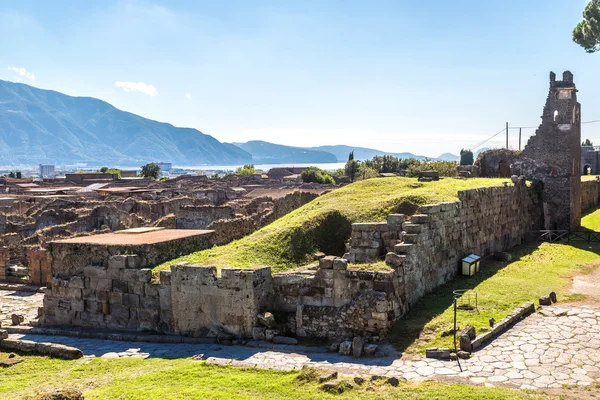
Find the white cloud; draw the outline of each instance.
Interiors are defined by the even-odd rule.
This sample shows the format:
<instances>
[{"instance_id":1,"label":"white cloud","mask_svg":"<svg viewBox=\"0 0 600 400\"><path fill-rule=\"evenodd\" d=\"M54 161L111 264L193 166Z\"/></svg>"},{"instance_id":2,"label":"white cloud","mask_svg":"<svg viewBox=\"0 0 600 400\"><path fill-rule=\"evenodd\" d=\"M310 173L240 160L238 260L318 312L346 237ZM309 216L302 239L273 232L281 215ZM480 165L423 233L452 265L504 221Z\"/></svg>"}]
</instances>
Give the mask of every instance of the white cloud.
<instances>
[{"instance_id":1,"label":"white cloud","mask_svg":"<svg viewBox=\"0 0 600 400\"><path fill-rule=\"evenodd\" d=\"M20 76L28 78L32 80L35 80L35 76L34 73L30 72L29 72L24 68L12 67L8 67L8 70L13 71L20 75Z\"/></svg>"},{"instance_id":2,"label":"white cloud","mask_svg":"<svg viewBox=\"0 0 600 400\"><path fill-rule=\"evenodd\" d=\"M188 100L191 100L192 96L191 93L186 93L185 96Z\"/></svg>"},{"instance_id":3,"label":"white cloud","mask_svg":"<svg viewBox=\"0 0 600 400\"><path fill-rule=\"evenodd\" d=\"M115 82L115 86L122 88L126 92L138 91L144 94L151 96L157 96L157 90L155 86L151 84L147 84L143 82Z\"/></svg>"}]
</instances>

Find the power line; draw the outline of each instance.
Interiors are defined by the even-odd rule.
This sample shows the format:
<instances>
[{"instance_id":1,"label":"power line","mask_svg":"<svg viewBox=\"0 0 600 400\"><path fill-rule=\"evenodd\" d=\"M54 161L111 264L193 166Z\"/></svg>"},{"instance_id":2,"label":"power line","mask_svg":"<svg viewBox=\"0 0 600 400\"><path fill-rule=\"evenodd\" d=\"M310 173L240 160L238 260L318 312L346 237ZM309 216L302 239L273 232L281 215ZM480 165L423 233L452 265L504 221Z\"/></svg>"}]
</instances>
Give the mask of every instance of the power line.
<instances>
[{"instance_id":1,"label":"power line","mask_svg":"<svg viewBox=\"0 0 600 400\"><path fill-rule=\"evenodd\" d=\"M487 142L495 137L501 133L505 132L505 129L507 129L503 127L502 129L487 139L481 143L474 147L473 148L473 149L477 149L478 148Z\"/></svg>"},{"instance_id":2,"label":"power line","mask_svg":"<svg viewBox=\"0 0 600 400\"><path fill-rule=\"evenodd\" d=\"M474 150L478 148L492 139L502 133L506 131L506 128L502 128L501 130L491 136L487 139L476 146L472 148ZM509 130L522 129L536 129L540 127L538 126L525 126L521 127L517 126L518 127L508 127ZM587 124L596 123L600 122L600 119L596 120L592 120L583 122L580 123L583 124Z\"/></svg>"}]
</instances>

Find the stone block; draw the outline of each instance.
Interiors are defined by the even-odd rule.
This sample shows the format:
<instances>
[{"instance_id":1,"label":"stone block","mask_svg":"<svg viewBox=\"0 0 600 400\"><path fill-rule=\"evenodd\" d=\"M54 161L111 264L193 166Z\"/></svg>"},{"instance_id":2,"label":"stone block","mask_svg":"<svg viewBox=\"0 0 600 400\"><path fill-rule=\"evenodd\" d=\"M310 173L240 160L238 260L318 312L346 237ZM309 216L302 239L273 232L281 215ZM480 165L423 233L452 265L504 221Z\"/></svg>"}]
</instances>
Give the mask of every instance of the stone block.
<instances>
[{"instance_id":1,"label":"stone block","mask_svg":"<svg viewBox=\"0 0 600 400\"><path fill-rule=\"evenodd\" d=\"M68 285L71 288L83 289L84 287L84 280L82 277L78 276L75 276L70 278Z\"/></svg>"},{"instance_id":2,"label":"stone block","mask_svg":"<svg viewBox=\"0 0 600 400\"><path fill-rule=\"evenodd\" d=\"M136 281L132 282L128 282L128 292L134 294L136 294L140 296L144 296L145 294L144 290L145 288L145 283L139 282L134 282Z\"/></svg>"},{"instance_id":3,"label":"stone block","mask_svg":"<svg viewBox=\"0 0 600 400\"><path fill-rule=\"evenodd\" d=\"M467 325L460 331L460 335L466 335L471 339L469 340L474 340L476 336L476 328L471 325Z\"/></svg>"},{"instance_id":4,"label":"stone block","mask_svg":"<svg viewBox=\"0 0 600 400\"><path fill-rule=\"evenodd\" d=\"M542 306L550 306L552 303L550 296L541 296L539 299L539 305Z\"/></svg>"},{"instance_id":5,"label":"stone block","mask_svg":"<svg viewBox=\"0 0 600 400\"><path fill-rule=\"evenodd\" d=\"M387 223L390 225L400 225L406 220L406 216L403 214L389 214L387 217Z\"/></svg>"},{"instance_id":6,"label":"stone block","mask_svg":"<svg viewBox=\"0 0 600 400\"><path fill-rule=\"evenodd\" d=\"M129 319L130 315L129 308L121 305L120 305L115 304L110 307L110 315L114 318L120 319L125 321Z\"/></svg>"},{"instance_id":7,"label":"stone block","mask_svg":"<svg viewBox=\"0 0 600 400\"><path fill-rule=\"evenodd\" d=\"M89 278L106 278L106 268L105 268L101 266L87 266L83 268L84 276L84 277Z\"/></svg>"},{"instance_id":8,"label":"stone block","mask_svg":"<svg viewBox=\"0 0 600 400\"><path fill-rule=\"evenodd\" d=\"M266 333L265 335L266 328L262 327L254 327L252 331L252 336L253 340L257 341L261 341L266 339Z\"/></svg>"},{"instance_id":9,"label":"stone block","mask_svg":"<svg viewBox=\"0 0 600 400\"><path fill-rule=\"evenodd\" d=\"M416 214L412 216L411 217L411 222L414 224L425 224L430 222L431 220L430 216L429 215L421 214Z\"/></svg>"},{"instance_id":10,"label":"stone block","mask_svg":"<svg viewBox=\"0 0 600 400\"><path fill-rule=\"evenodd\" d=\"M159 272L159 278L160 284L165 285L170 285L171 281L171 271L169 270L162 270L160 271Z\"/></svg>"},{"instance_id":11,"label":"stone block","mask_svg":"<svg viewBox=\"0 0 600 400\"><path fill-rule=\"evenodd\" d=\"M269 312L265 312L264 314L258 314L257 317L259 323L266 327L271 329L276 327L276 323L275 318L273 314Z\"/></svg>"},{"instance_id":12,"label":"stone block","mask_svg":"<svg viewBox=\"0 0 600 400\"><path fill-rule=\"evenodd\" d=\"M135 307L139 307L140 305L140 296L136 294L133 294L127 293L122 295L122 303L124 306Z\"/></svg>"},{"instance_id":13,"label":"stone block","mask_svg":"<svg viewBox=\"0 0 600 400\"><path fill-rule=\"evenodd\" d=\"M405 231L410 234L417 234L422 232L422 224L417 224L404 222L403 227L404 231Z\"/></svg>"},{"instance_id":14,"label":"stone block","mask_svg":"<svg viewBox=\"0 0 600 400\"><path fill-rule=\"evenodd\" d=\"M142 264L142 258L137 255L128 255L127 258L127 268L136 269L137 269L141 268Z\"/></svg>"},{"instance_id":15,"label":"stone block","mask_svg":"<svg viewBox=\"0 0 600 400\"><path fill-rule=\"evenodd\" d=\"M298 344L298 340L292 337L280 336L274 336L272 341L276 344L281 344L294 345Z\"/></svg>"},{"instance_id":16,"label":"stone block","mask_svg":"<svg viewBox=\"0 0 600 400\"><path fill-rule=\"evenodd\" d=\"M160 285L158 289L159 294L160 308L162 310L170 310L171 308L171 289L170 285Z\"/></svg>"},{"instance_id":17,"label":"stone block","mask_svg":"<svg viewBox=\"0 0 600 400\"><path fill-rule=\"evenodd\" d=\"M371 312L371 318L375 320L382 321L386 321L387 319L387 314L384 312Z\"/></svg>"},{"instance_id":18,"label":"stone block","mask_svg":"<svg viewBox=\"0 0 600 400\"><path fill-rule=\"evenodd\" d=\"M141 307L145 309L149 309L156 310L160 309L160 304L159 297L157 296L149 296L145 295L147 296L141 297Z\"/></svg>"},{"instance_id":19,"label":"stone block","mask_svg":"<svg viewBox=\"0 0 600 400\"><path fill-rule=\"evenodd\" d=\"M441 207L438 203L438 205L425 205L421 206L419 210L421 214L425 214L430 215L438 213L441 211Z\"/></svg>"},{"instance_id":20,"label":"stone block","mask_svg":"<svg viewBox=\"0 0 600 400\"><path fill-rule=\"evenodd\" d=\"M147 284L144 284L144 295L147 296L157 297L159 296L158 291L158 285L153 284L149 283L145 283Z\"/></svg>"},{"instance_id":21,"label":"stone block","mask_svg":"<svg viewBox=\"0 0 600 400\"><path fill-rule=\"evenodd\" d=\"M96 291L104 291L108 292L112 291L112 280L110 279L102 278L98 278L96 281L96 285L92 285L93 288L94 286ZM92 281L95 278L91 278Z\"/></svg>"},{"instance_id":22,"label":"stone block","mask_svg":"<svg viewBox=\"0 0 600 400\"><path fill-rule=\"evenodd\" d=\"M120 280L113 280L112 283L113 291L123 293L128 293L128 287L127 282L125 282L119 279Z\"/></svg>"},{"instance_id":23,"label":"stone block","mask_svg":"<svg viewBox=\"0 0 600 400\"><path fill-rule=\"evenodd\" d=\"M149 323L151 328L150 329L157 325L160 319L159 312L156 310L141 308L138 312L138 318L140 322L142 322Z\"/></svg>"},{"instance_id":24,"label":"stone block","mask_svg":"<svg viewBox=\"0 0 600 400\"><path fill-rule=\"evenodd\" d=\"M347 260L342 258L338 258L333 261L333 269L336 270L347 270L347 266L348 262Z\"/></svg>"},{"instance_id":25,"label":"stone block","mask_svg":"<svg viewBox=\"0 0 600 400\"><path fill-rule=\"evenodd\" d=\"M110 293L112 293L113 292L103 291L96 291L96 301L101 302L109 302L110 298Z\"/></svg>"},{"instance_id":26,"label":"stone block","mask_svg":"<svg viewBox=\"0 0 600 400\"><path fill-rule=\"evenodd\" d=\"M385 259L386 265L387 265L393 268L398 268L402 266L404 262L405 256L402 256L398 254L392 252L388 252Z\"/></svg>"},{"instance_id":27,"label":"stone block","mask_svg":"<svg viewBox=\"0 0 600 400\"><path fill-rule=\"evenodd\" d=\"M122 293L120 292L110 292L109 297L109 301L111 304L115 304L119 305L122 304Z\"/></svg>"},{"instance_id":28,"label":"stone block","mask_svg":"<svg viewBox=\"0 0 600 400\"><path fill-rule=\"evenodd\" d=\"M339 346L339 354L344 355L349 355L351 354L352 346L352 341L343 341Z\"/></svg>"},{"instance_id":29,"label":"stone block","mask_svg":"<svg viewBox=\"0 0 600 400\"><path fill-rule=\"evenodd\" d=\"M319 262L319 269L333 269L333 263L336 258L335 256L327 256L325 257L320 259Z\"/></svg>"},{"instance_id":30,"label":"stone block","mask_svg":"<svg viewBox=\"0 0 600 400\"><path fill-rule=\"evenodd\" d=\"M353 338L352 345L352 353L353 357L360 357L362 354L363 347L364 343L363 339L358 336Z\"/></svg>"},{"instance_id":31,"label":"stone block","mask_svg":"<svg viewBox=\"0 0 600 400\"><path fill-rule=\"evenodd\" d=\"M358 231L365 232L363 231L371 232L375 232L377 229L377 224L375 223L353 223L352 226L352 230L354 231Z\"/></svg>"},{"instance_id":32,"label":"stone block","mask_svg":"<svg viewBox=\"0 0 600 400\"><path fill-rule=\"evenodd\" d=\"M377 351L378 347L376 344L365 344L363 348L364 355L368 357L373 356L374 356Z\"/></svg>"},{"instance_id":33,"label":"stone block","mask_svg":"<svg viewBox=\"0 0 600 400\"><path fill-rule=\"evenodd\" d=\"M127 267L127 256L125 255L117 255L110 257L108 261L108 268L113 269L118 269L116 270L128 268Z\"/></svg>"}]
</instances>

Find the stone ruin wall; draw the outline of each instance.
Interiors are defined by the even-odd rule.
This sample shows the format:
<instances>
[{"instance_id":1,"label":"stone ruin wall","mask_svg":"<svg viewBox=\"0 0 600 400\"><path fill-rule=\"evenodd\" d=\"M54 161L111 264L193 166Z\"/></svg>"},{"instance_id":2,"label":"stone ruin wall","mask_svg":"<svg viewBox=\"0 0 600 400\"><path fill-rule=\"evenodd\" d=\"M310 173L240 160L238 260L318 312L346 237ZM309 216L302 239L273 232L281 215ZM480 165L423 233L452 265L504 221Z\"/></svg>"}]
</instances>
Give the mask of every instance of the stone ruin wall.
<instances>
[{"instance_id":1,"label":"stone ruin wall","mask_svg":"<svg viewBox=\"0 0 600 400\"><path fill-rule=\"evenodd\" d=\"M81 276L85 267L92 265L98 265L106 267L110 257L122 254L136 254L140 260L140 264L146 266L153 266L172 259L211 247L212 243L211 239L212 233L193 236L152 244L128 245L109 245L103 246L82 243L78 244L54 242L50 244L49 249L52 261L52 275L66 280L72 276Z\"/></svg>"},{"instance_id":2,"label":"stone ruin wall","mask_svg":"<svg viewBox=\"0 0 600 400\"><path fill-rule=\"evenodd\" d=\"M345 256L351 262L373 262L379 255L386 255L387 264L395 266L397 271L402 270L404 290L407 304L412 305L425 294L454 278L457 274L461 259L473 253L484 257L498 251L503 251L523 243L527 232L541 229L543 225L543 209L539 193L533 188L522 184L512 185L504 187L487 187L462 191L458 192L459 201L425 206L420 207L420 214L414 215L404 222L404 215L389 215L387 223L353 224L353 228L349 251ZM396 244L390 249L396 236Z\"/></svg>"},{"instance_id":3,"label":"stone ruin wall","mask_svg":"<svg viewBox=\"0 0 600 400\"><path fill-rule=\"evenodd\" d=\"M557 81L554 73L550 72L550 87L541 118L541 123L534 135L530 136L522 152L506 150L492 150L480 154L476 162L482 177L488 177L514 175L524 175L527 179L541 181L545 229L554 230L564 230L579 229L581 220L581 174L582 170L581 131L581 106L578 102L576 89L571 71L564 71L562 81Z\"/></svg>"},{"instance_id":4,"label":"stone ruin wall","mask_svg":"<svg viewBox=\"0 0 600 400\"><path fill-rule=\"evenodd\" d=\"M582 211L589 210L597 206L600 202L600 181L596 180L591 181L585 181L581 182L581 207Z\"/></svg>"},{"instance_id":5,"label":"stone ruin wall","mask_svg":"<svg viewBox=\"0 0 600 400\"><path fill-rule=\"evenodd\" d=\"M293 335L328 338L360 336L372 337L384 334L391 328L391 323L401 316L404 310L395 298L401 293L396 273L346 270L347 261L330 257L321 262L320 268L307 275L292 273L272 275L269 267L249 269L223 269L218 277L216 267L179 264L172 266L170 271L160 271L158 283L152 283L152 269L142 267L140 256L111 256L106 265L84 267L80 275L67 279L53 278L44 298L42 324L48 326L72 326L88 328L123 330L146 330L197 337L214 337L223 331L241 337L265 338L270 335ZM272 311L281 317L278 325L269 331L257 323L257 314Z\"/></svg>"},{"instance_id":6,"label":"stone ruin wall","mask_svg":"<svg viewBox=\"0 0 600 400\"><path fill-rule=\"evenodd\" d=\"M263 198L255 199L246 207L251 213L250 215L238 217L231 219L225 219L217 220L208 225L207 229L214 230L213 239L213 244L218 245L223 245L246 236L308 203L318 197L319 195L315 193L301 191L292 193L280 198L270 201L270 198Z\"/></svg>"},{"instance_id":7,"label":"stone ruin wall","mask_svg":"<svg viewBox=\"0 0 600 400\"><path fill-rule=\"evenodd\" d=\"M400 236L386 257L393 270L377 272L353 269L346 259L330 256L320 260L318 268L272 274L269 267L249 269L222 269L219 277L214 267L183 264L171 266L171 271L161 271L159 283L153 283L147 257L98 255L105 263L93 266L90 258L71 258L66 264L78 266L55 276L45 296L43 324L118 329L148 329L166 333L196 336L213 336L222 331L245 337L262 338L278 334L328 338L350 338L357 335L372 339L384 337L395 322L402 317L420 297L457 276L461 258L471 253L483 256L510 248L523 242L526 232L540 228L543 222L543 212L539 194L533 188L520 184L515 186L482 188L458 192L460 201L421 207L420 213L407 221L400 215L391 215L385 224L355 224L361 233L370 232L372 249L378 243L377 255L389 251L393 239L382 237L382 233L393 232ZM271 311L277 316L277 326L270 330L259 325L256 314Z\"/></svg>"}]
</instances>

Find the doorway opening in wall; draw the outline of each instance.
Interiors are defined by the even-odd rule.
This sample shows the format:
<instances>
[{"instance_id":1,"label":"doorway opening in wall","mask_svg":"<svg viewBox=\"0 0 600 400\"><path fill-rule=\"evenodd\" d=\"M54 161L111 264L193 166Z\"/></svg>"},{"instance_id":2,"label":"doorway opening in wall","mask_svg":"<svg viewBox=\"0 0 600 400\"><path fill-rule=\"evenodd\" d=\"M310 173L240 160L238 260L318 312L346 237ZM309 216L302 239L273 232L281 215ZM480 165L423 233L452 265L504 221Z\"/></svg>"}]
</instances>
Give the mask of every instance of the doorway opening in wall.
<instances>
[{"instance_id":1,"label":"doorway opening in wall","mask_svg":"<svg viewBox=\"0 0 600 400\"><path fill-rule=\"evenodd\" d=\"M585 175L591 175L592 171L591 170L591 166L589 165L585 165L583 169L583 170L582 174Z\"/></svg>"},{"instance_id":2,"label":"doorway opening in wall","mask_svg":"<svg viewBox=\"0 0 600 400\"><path fill-rule=\"evenodd\" d=\"M510 177L510 166L507 160L501 160L499 163L499 177L502 178L506 178Z\"/></svg>"}]
</instances>

